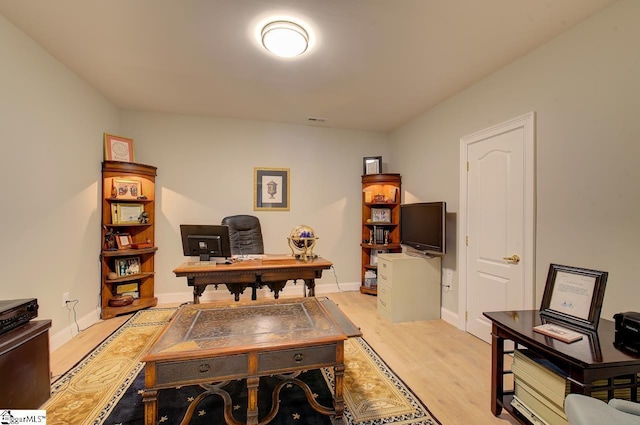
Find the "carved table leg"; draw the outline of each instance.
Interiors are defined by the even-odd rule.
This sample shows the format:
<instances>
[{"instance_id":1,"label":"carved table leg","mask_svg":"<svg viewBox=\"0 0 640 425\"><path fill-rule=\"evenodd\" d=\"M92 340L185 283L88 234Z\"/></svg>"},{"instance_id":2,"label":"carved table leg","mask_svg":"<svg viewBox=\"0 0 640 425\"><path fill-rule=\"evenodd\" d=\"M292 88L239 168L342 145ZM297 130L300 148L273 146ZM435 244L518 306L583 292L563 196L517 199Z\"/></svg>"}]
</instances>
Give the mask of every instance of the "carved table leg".
<instances>
[{"instance_id":1,"label":"carved table leg","mask_svg":"<svg viewBox=\"0 0 640 425\"><path fill-rule=\"evenodd\" d=\"M258 410L257 401L258 393L259 377L251 377L247 378L248 400L247 414L247 418L246 425L258 425Z\"/></svg>"},{"instance_id":2,"label":"carved table leg","mask_svg":"<svg viewBox=\"0 0 640 425\"><path fill-rule=\"evenodd\" d=\"M189 286L193 286L193 303L195 304L199 304L199 298L202 294L206 288L206 284L204 285L197 285L195 282L195 278L191 277L187 277L188 284Z\"/></svg>"},{"instance_id":3,"label":"carved table leg","mask_svg":"<svg viewBox=\"0 0 640 425\"><path fill-rule=\"evenodd\" d=\"M334 386L334 402L335 418L341 418L343 414L344 409L343 388L343 384L345 367L344 364L338 364L334 366L334 375L335 379Z\"/></svg>"},{"instance_id":4,"label":"carved table leg","mask_svg":"<svg viewBox=\"0 0 640 425\"><path fill-rule=\"evenodd\" d=\"M144 390L143 393L144 413L145 421L145 425L156 425L157 421L157 411L158 407L157 404L157 400L158 390Z\"/></svg>"},{"instance_id":5,"label":"carved table leg","mask_svg":"<svg viewBox=\"0 0 640 425\"><path fill-rule=\"evenodd\" d=\"M308 296L313 297L315 297L315 279L304 279L305 285L308 289Z\"/></svg>"}]
</instances>

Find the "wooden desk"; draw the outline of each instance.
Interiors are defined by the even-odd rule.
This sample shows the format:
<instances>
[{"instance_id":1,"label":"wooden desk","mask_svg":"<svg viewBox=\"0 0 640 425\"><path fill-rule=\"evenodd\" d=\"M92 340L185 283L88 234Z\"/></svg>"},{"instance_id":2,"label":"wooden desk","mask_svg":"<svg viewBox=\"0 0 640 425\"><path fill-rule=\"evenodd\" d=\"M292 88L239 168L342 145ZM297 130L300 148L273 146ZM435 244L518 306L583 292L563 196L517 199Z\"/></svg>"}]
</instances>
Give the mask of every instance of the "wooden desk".
<instances>
[{"instance_id":1,"label":"wooden desk","mask_svg":"<svg viewBox=\"0 0 640 425\"><path fill-rule=\"evenodd\" d=\"M571 392L589 395L595 390L608 390L608 398L613 398L613 388L630 388L631 399L638 402L638 394L640 366L640 357L617 349L613 345L615 328L614 321L600 319L597 333L585 334L582 340L568 344L533 331L533 327L542 323L539 311L535 310L488 312L483 314L492 322L492 355L491 410L495 416L500 415L503 408L523 423L529 423L512 410L511 403L513 392L504 390L504 375L511 372L504 370L504 356L506 352L504 346L505 340L510 340L539 354L548 359L561 369L571 384ZM626 377L631 379L628 385L614 385L615 377ZM607 385L596 387L592 384L598 380L606 380Z\"/></svg>"},{"instance_id":2,"label":"wooden desk","mask_svg":"<svg viewBox=\"0 0 640 425\"><path fill-rule=\"evenodd\" d=\"M300 279L304 280L305 288L309 290L309 296L315 296L315 279L320 278L323 270L328 269L332 266L332 262L320 257L306 262L297 260L293 257L267 256L261 259L238 261L231 264L220 264L184 263L173 270L177 277L186 277L188 286L193 286L194 304L198 304L200 295L204 292L207 285L214 285L225 284L237 302L247 286L252 288L252 300L256 300L256 289L266 285L274 294L274 298L278 299L280 291L285 287L288 280L295 280Z\"/></svg>"},{"instance_id":3,"label":"wooden desk","mask_svg":"<svg viewBox=\"0 0 640 425\"><path fill-rule=\"evenodd\" d=\"M258 424L258 386L260 377L274 375L283 380L274 390L272 410L260 421L268 424L279 411L279 390L290 383L302 387L310 404L316 411L340 420L343 414L344 342L347 336L325 304L331 301L311 297L277 300L264 300L239 302L222 302L184 305L156 341L142 360L145 364L145 389L143 393L146 425L157 425L157 398L159 390L185 385L199 385L206 390L193 401L188 408L182 423L188 423L199 401L212 394L218 394L224 401L224 417L227 424L238 424L233 415L231 396L222 388L232 380L246 378L248 393L247 424ZM307 384L296 378L302 371L333 366L335 375L334 402L333 409L316 402Z\"/></svg>"}]
</instances>

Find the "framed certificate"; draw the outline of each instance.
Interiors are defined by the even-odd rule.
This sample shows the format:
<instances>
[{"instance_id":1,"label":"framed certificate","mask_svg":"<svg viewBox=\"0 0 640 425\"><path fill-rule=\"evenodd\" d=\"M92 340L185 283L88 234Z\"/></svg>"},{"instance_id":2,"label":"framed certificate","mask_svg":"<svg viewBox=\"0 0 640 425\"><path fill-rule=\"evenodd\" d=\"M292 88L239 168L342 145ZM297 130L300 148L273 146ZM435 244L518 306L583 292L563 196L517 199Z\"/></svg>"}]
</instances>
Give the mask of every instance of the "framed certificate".
<instances>
[{"instance_id":1,"label":"framed certificate","mask_svg":"<svg viewBox=\"0 0 640 425\"><path fill-rule=\"evenodd\" d=\"M596 331L598 326L608 273L606 272L574 267L555 264L550 265L540 311L541 316L560 322L567 323L581 328Z\"/></svg>"},{"instance_id":2,"label":"framed certificate","mask_svg":"<svg viewBox=\"0 0 640 425\"><path fill-rule=\"evenodd\" d=\"M144 208L143 204L123 203L115 203L111 205L112 219L112 224L133 224L140 223L140 215L144 212Z\"/></svg>"}]
</instances>

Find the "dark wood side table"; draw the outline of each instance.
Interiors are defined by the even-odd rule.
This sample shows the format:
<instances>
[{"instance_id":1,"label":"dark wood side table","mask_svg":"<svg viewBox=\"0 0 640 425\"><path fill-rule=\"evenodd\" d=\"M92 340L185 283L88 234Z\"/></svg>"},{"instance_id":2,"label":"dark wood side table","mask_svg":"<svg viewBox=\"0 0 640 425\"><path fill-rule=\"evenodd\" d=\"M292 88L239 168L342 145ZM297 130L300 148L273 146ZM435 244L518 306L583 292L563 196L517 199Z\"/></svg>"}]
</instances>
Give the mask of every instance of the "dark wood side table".
<instances>
[{"instance_id":1,"label":"dark wood side table","mask_svg":"<svg viewBox=\"0 0 640 425\"><path fill-rule=\"evenodd\" d=\"M545 357L561 369L571 384L571 392L589 395L595 390L608 390L608 399L613 398L613 389L630 388L631 400L638 401L638 394L640 366L640 356L617 349L613 344L615 328L614 321L600 319L597 333L586 334L581 340L568 344L533 331L533 327L543 323L538 310L485 312L484 316L492 322L492 354L491 411L496 416L500 415L503 408L522 423L529 424L510 407L514 390L504 390L504 375L511 372L504 369L504 356L510 352L505 350L505 341L510 340L519 347L525 347ZM614 378L628 378L629 384L614 384ZM593 382L606 379L607 385L594 387Z\"/></svg>"},{"instance_id":2,"label":"dark wood side table","mask_svg":"<svg viewBox=\"0 0 640 425\"><path fill-rule=\"evenodd\" d=\"M50 396L50 378L49 336L48 332L51 325L51 320L32 320L26 324L0 335L0 376L3 383L0 387L0 402L2 408L23 409L38 409Z\"/></svg>"}]
</instances>

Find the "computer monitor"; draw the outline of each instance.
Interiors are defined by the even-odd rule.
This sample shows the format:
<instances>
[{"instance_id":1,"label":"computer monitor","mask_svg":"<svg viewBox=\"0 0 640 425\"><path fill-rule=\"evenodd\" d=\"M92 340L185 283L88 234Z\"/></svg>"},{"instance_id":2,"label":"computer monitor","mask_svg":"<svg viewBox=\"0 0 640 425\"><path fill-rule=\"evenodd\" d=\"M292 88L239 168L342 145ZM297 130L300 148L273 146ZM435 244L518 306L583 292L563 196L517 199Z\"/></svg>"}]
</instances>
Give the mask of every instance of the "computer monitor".
<instances>
[{"instance_id":1,"label":"computer monitor","mask_svg":"<svg viewBox=\"0 0 640 425\"><path fill-rule=\"evenodd\" d=\"M195 256L199 257L200 261L223 261L227 258L231 257L231 253L229 235L229 228L225 225L180 225L183 248L183 252L185 256Z\"/></svg>"}]
</instances>

